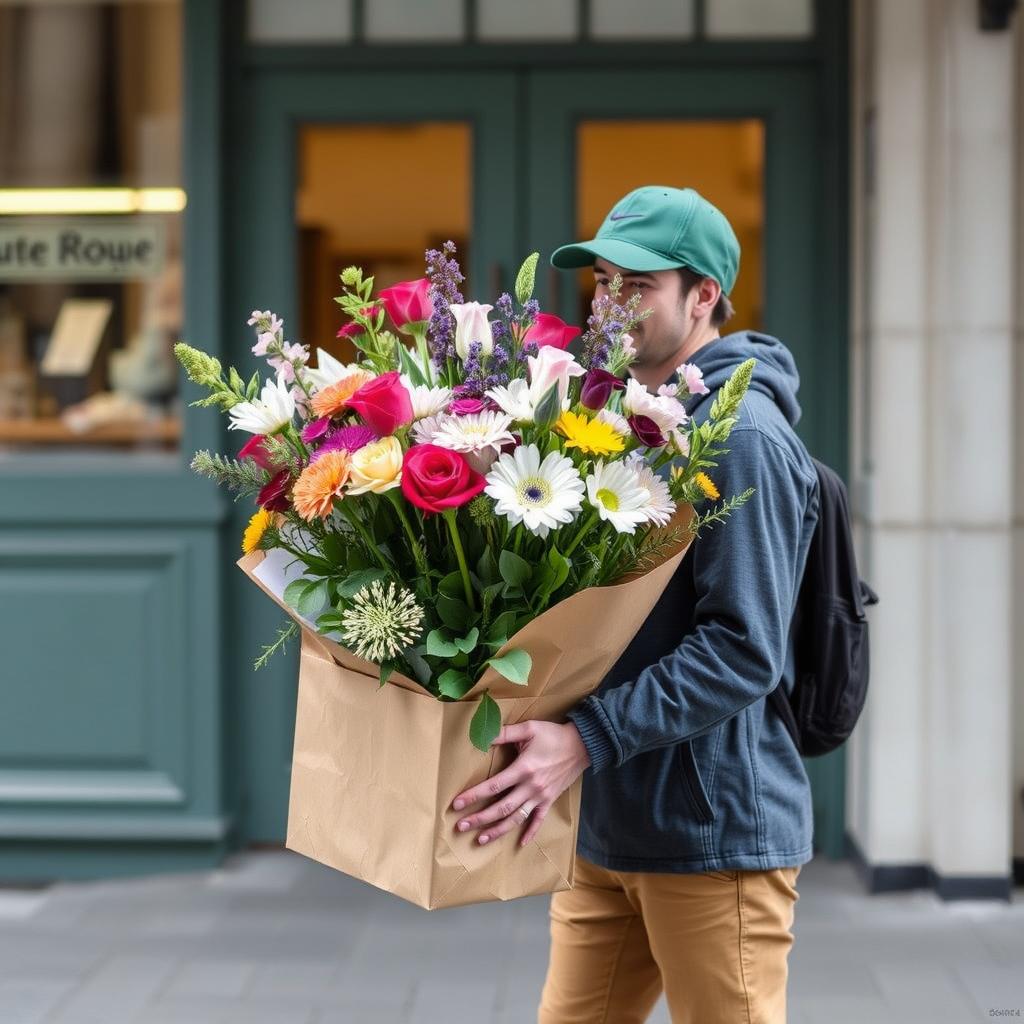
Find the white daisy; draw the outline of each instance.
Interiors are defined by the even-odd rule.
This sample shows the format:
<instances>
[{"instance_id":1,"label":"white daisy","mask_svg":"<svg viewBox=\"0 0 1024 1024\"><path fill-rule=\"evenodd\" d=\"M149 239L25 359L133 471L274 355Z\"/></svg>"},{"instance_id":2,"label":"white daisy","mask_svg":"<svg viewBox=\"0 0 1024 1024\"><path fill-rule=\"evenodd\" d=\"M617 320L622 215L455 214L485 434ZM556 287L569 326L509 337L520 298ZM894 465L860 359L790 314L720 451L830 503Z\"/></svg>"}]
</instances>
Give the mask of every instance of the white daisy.
<instances>
[{"instance_id":1,"label":"white daisy","mask_svg":"<svg viewBox=\"0 0 1024 1024\"><path fill-rule=\"evenodd\" d=\"M470 415L437 417L437 424L431 443L446 448L463 453L472 468L479 473L487 473L500 451L503 444L515 444L515 439L508 429L512 421L510 416L501 412L484 411Z\"/></svg>"},{"instance_id":2,"label":"white daisy","mask_svg":"<svg viewBox=\"0 0 1024 1024\"><path fill-rule=\"evenodd\" d=\"M530 532L542 538L553 528L572 522L581 508L584 485L572 461L557 451L550 452L541 462L538 446L530 444L517 447L514 452L501 454L488 472L485 493L494 499L496 512L506 516L512 525L523 523Z\"/></svg>"},{"instance_id":3,"label":"white daisy","mask_svg":"<svg viewBox=\"0 0 1024 1024\"><path fill-rule=\"evenodd\" d=\"M658 476L642 456L637 454L626 459L624 463L634 471L638 485L648 491L649 497L644 509L647 520L661 526L666 526L676 511L676 504L671 498L667 482Z\"/></svg>"},{"instance_id":4,"label":"white daisy","mask_svg":"<svg viewBox=\"0 0 1024 1024\"><path fill-rule=\"evenodd\" d=\"M639 484L636 474L624 462L609 462L599 461L586 480L587 498L603 521L610 522L617 532L634 534L636 526L647 520L647 507L651 493Z\"/></svg>"},{"instance_id":5,"label":"white daisy","mask_svg":"<svg viewBox=\"0 0 1024 1024\"><path fill-rule=\"evenodd\" d=\"M451 389L445 387L422 385L414 386L408 375L403 374L399 379L409 393L413 409L413 420L418 420L434 415L443 410L450 400L452 394Z\"/></svg>"},{"instance_id":6,"label":"white daisy","mask_svg":"<svg viewBox=\"0 0 1024 1024\"><path fill-rule=\"evenodd\" d=\"M489 389L486 393L486 397L490 398L508 415L517 423L533 423L534 411L528 382L523 378L515 378L506 386Z\"/></svg>"},{"instance_id":7,"label":"white daisy","mask_svg":"<svg viewBox=\"0 0 1024 1024\"><path fill-rule=\"evenodd\" d=\"M657 424L660 432L665 435L688 420L685 408L678 400L666 395L652 395L643 384L634 378L629 378L622 400L622 407L627 416L638 415L645 415Z\"/></svg>"},{"instance_id":8,"label":"white daisy","mask_svg":"<svg viewBox=\"0 0 1024 1024\"><path fill-rule=\"evenodd\" d=\"M323 349L317 347L317 367L305 367L305 375L307 380L312 382L315 388L320 390L342 379L357 370L364 369L356 364L344 364Z\"/></svg>"},{"instance_id":9,"label":"white daisy","mask_svg":"<svg viewBox=\"0 0 1024 1024\"><path fill-rule=\"evenodd\" d=\"M415 444L433 444L435 436L444 422L454 417L444 413L427 416L414 422L412 426L412 433Z\"/></svg>"},{"instance_id":10,"label":"white daisy","mask_svg":"<svg viewBox=\"0 0 1024 1024\"><path fill-rule=\"evenodd\" d=\"M230 421L229 429L243 429L255 434L272 434L278 432L291 422L295 409L295 398L290 392L287 383L278 378L273 384L269 381L263 386L259 400L238 403L229 410Z\"/></svg>"}]
</instances>

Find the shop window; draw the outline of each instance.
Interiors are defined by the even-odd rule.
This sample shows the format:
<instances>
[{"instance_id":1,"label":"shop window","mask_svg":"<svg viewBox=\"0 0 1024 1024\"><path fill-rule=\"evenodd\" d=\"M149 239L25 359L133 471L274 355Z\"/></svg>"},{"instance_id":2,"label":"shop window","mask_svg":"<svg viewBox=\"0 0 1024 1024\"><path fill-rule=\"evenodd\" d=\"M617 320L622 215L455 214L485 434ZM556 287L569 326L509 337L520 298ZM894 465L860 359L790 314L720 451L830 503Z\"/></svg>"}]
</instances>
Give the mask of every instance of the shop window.
<instances>
[{"instance_id":1,"label":"shop window","mask_svg":"<svg viewBox=\"0 0 1024 1024\"><path fill-rule=\"evenodd\" d=\"M106 3L0 3L0 203L0 450L98 447L124 449L176 448L182 427L173 347L182 329L182 211L187 200L181 186L181 5L171 0Z\"/></svg>"}]
</instances>

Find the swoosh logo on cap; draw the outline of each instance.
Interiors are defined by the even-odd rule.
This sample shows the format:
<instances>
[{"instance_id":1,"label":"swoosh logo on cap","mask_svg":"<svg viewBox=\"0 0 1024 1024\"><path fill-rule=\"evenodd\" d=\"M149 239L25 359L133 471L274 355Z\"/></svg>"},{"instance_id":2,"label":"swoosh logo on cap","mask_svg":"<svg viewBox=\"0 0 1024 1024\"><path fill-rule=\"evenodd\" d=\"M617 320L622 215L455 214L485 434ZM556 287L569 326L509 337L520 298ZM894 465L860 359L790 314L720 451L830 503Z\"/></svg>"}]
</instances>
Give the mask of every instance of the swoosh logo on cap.
<instances>
[{"instance_id":1,"label":"swoosh logo on cap","mask_svg":"<svg viewBox=\"0 0 1024 1024\"><path fill-rule=\"evenodd\" d=\"M615 221L629 218L642 217L642 214L627 214L614 213L610 215L610 220Z\"/></svg>"}]
</instances>

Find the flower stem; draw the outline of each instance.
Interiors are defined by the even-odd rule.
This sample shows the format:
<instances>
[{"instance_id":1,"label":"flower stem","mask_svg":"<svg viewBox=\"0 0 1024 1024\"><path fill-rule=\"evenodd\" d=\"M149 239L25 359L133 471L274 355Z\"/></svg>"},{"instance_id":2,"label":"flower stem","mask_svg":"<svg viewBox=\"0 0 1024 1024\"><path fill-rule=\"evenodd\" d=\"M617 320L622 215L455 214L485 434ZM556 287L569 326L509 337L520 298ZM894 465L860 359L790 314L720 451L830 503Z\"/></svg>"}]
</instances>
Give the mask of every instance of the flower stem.
<instances>
[{"instance_id":1,"label":"flower stem","mask_svg":"<svg viewBox=\"0 0 1024 1024\"><path fill-rule=\"evenodd\" d=\"M446 509L443 514L449 530L462 576L466 600L472 612L476 610L472 587L465 555L456 525L456 509Z\"/></svg>"},{"instance_id":2,"label":"flower stem","mask_svg":"<svg viewBox=\"0 0 1024 1024\"><path fill-rule=\"evenodd\" d=\"M591 510L590 514L586 521L569 546L563 554L567 558L572 554L582 539L590 530L598 519L599 515L596 510Z\"/></svg>"},{"instance_id":3,"label":"flower stem","mask_svg":"<svg viewBox=\"0 0 1024 1024\"><path fill-rule=\"evenodd\" d=\"M344 499L335 499L335 506L360 535L370 554L383 569L390 571L390 567L381 553L379 548L358 516L356 512L350 509Z\"/></svg>"},{"instance_id":4,"label":"flower stem","mask_svg":"<svg viewBox=\"0 0 1024 1024\"><path fill-rule=\"evenodd\" d=\"M385 493L393 505L408 537L417 567L421 574L426 575L428 570L425 557L421 546L409 522L402 504L402 498L398 488L392 488Z\"/></svg>"}]
</instances>

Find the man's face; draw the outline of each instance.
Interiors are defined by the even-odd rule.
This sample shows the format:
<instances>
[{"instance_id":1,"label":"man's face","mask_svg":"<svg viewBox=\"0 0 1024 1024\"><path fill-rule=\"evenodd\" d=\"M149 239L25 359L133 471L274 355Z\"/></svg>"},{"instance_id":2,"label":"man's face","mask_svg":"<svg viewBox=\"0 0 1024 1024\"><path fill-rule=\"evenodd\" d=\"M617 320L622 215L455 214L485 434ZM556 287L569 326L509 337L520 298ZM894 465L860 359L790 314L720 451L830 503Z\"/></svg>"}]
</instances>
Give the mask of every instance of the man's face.
<instances>
[{"instance_id":1,"label":"man's face","mask_svg":"<svg viewBox=\"0 0 1024 1024\"><path fill-rule=\"evenodd\" d=\"M695 326L691 310L697 299L697 290L693 289L687 297L682 295L683 283L680 274L675 270L639 272L616 266L603 259L596 259L594 266L595 288L594 301L609 294L609 285L616 272L622 276L623 286L619 301L624 302L637 292L641 295L640 309L653 312L630 332L637 352L637 366L658 366L673 355Z\"/></svg>"}]
</instances>

